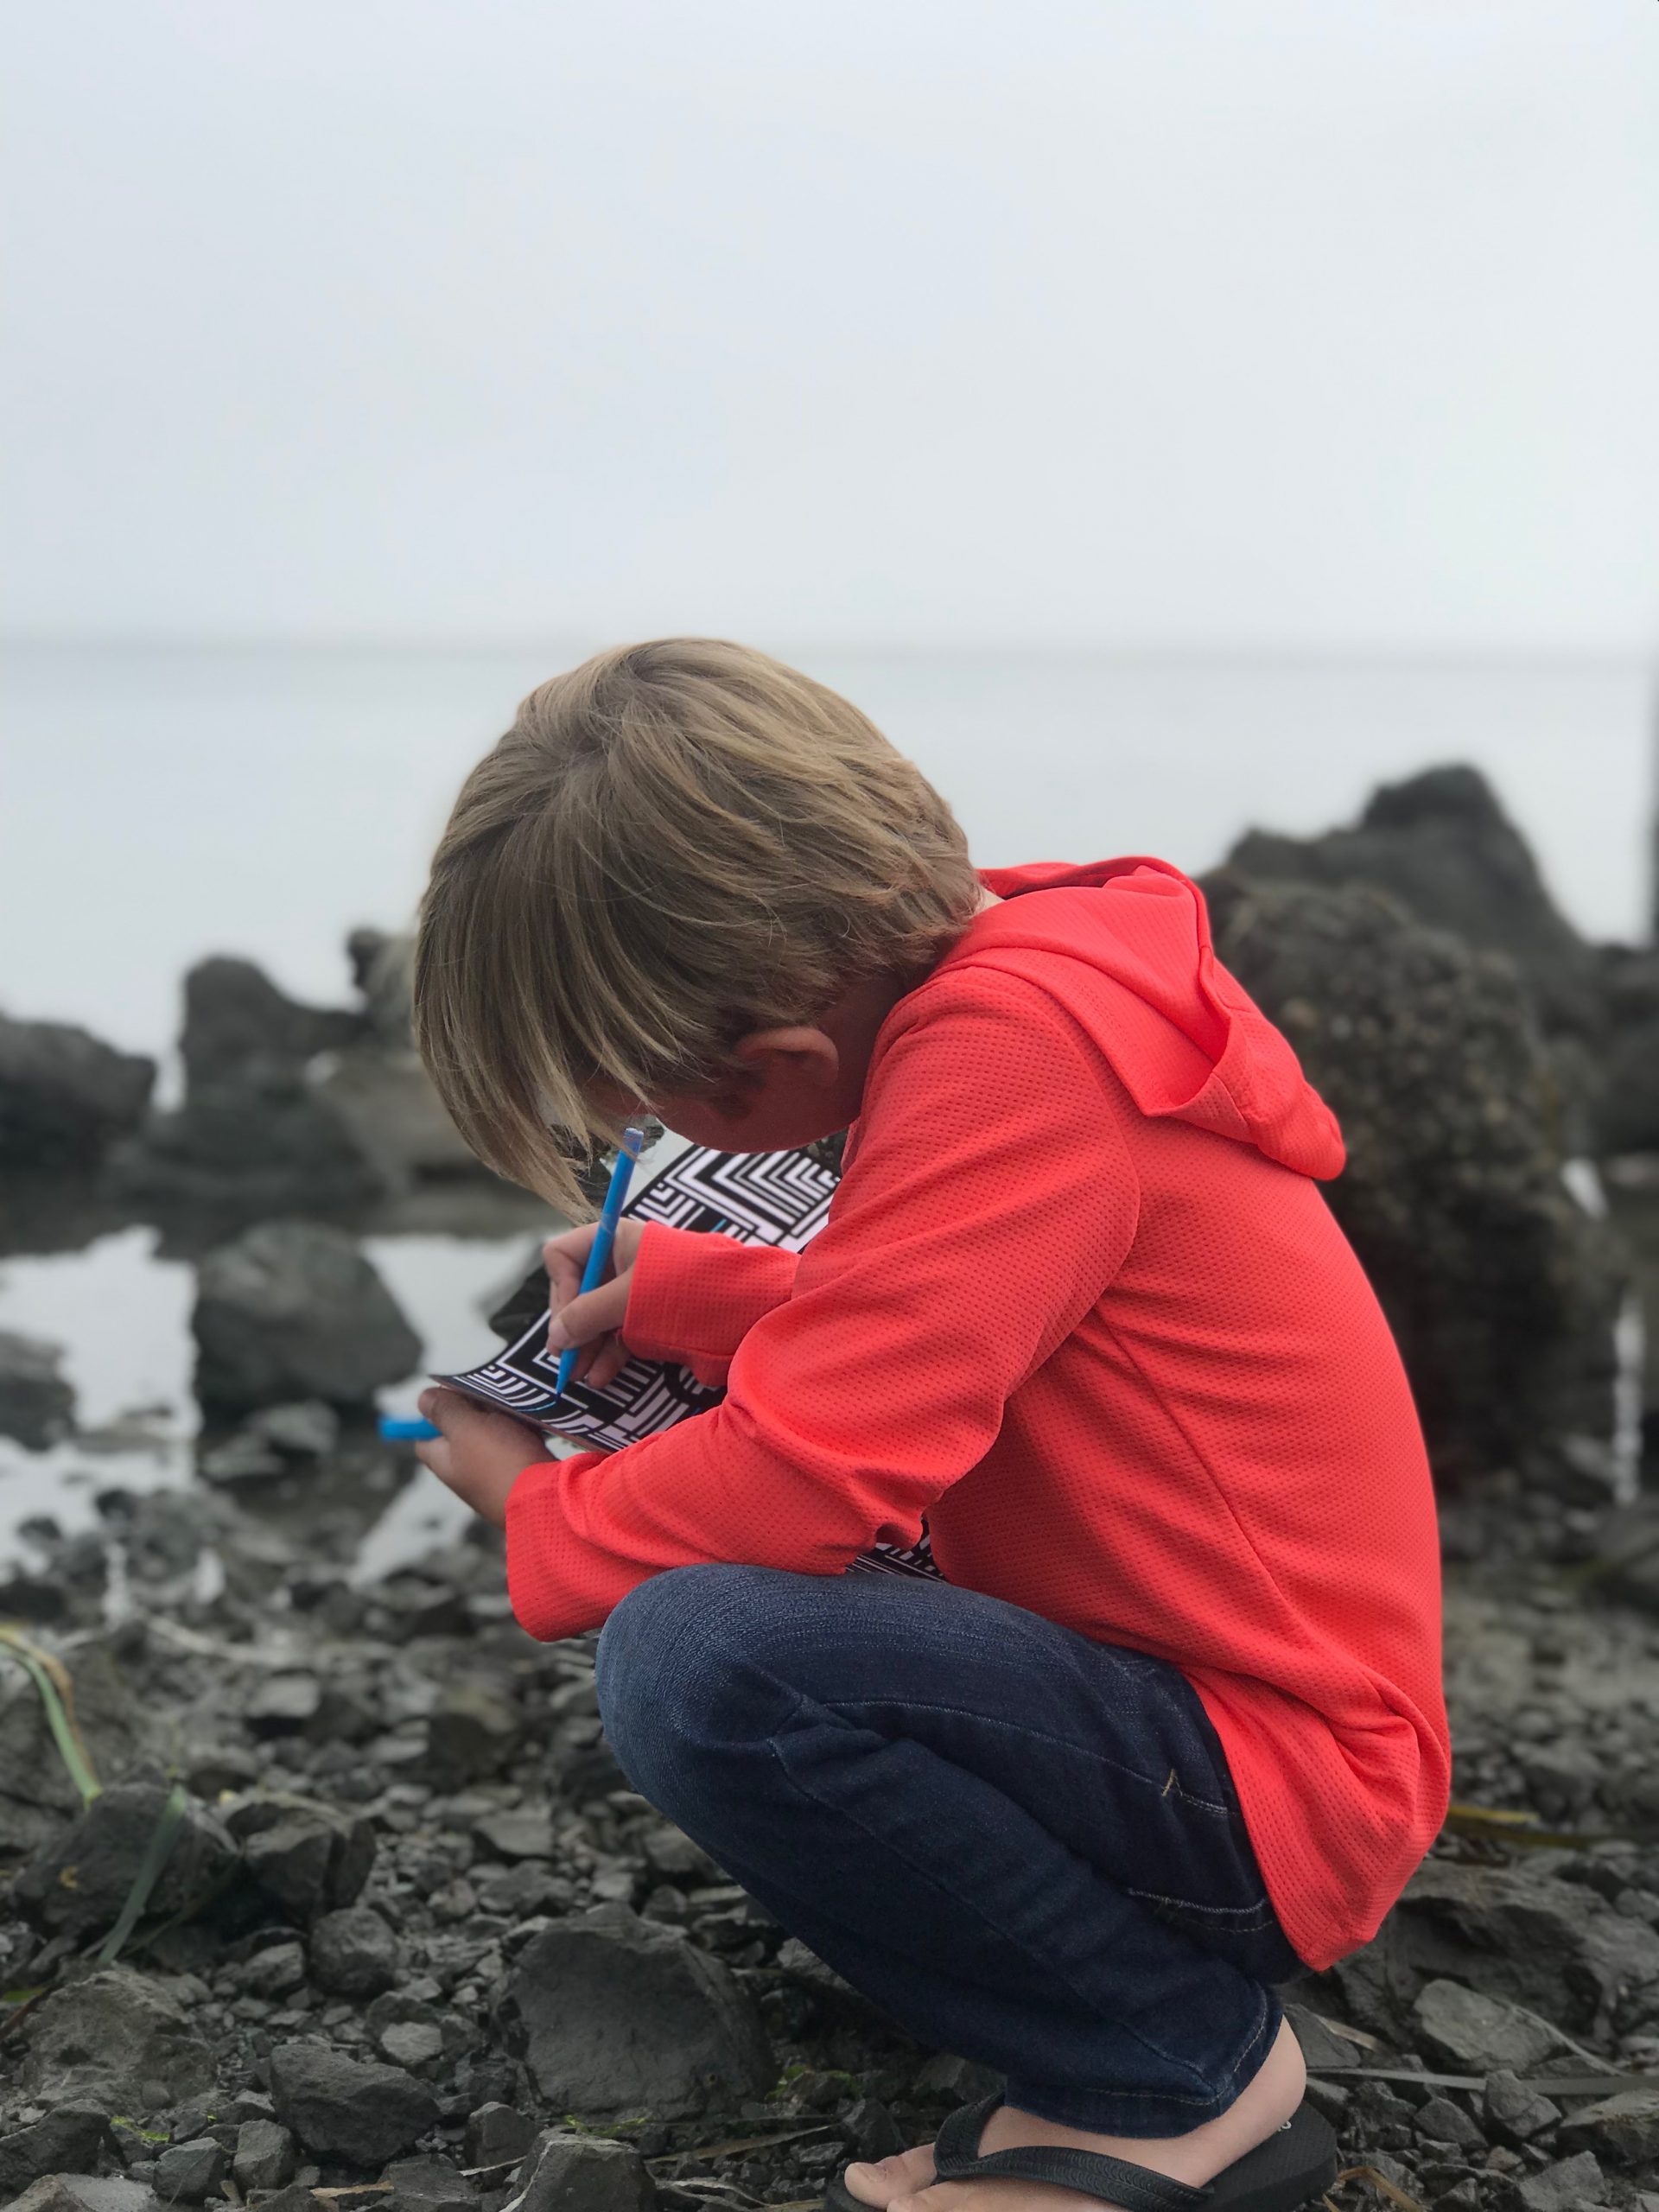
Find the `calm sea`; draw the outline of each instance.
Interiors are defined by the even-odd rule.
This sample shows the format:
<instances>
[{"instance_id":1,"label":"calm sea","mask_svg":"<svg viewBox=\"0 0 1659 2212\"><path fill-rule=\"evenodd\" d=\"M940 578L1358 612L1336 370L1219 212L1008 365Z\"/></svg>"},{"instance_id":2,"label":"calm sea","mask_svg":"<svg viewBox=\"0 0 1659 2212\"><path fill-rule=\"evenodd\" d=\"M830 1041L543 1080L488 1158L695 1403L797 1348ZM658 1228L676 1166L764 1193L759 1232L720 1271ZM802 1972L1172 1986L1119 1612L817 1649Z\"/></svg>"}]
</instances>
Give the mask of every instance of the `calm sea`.
<instances>
[{"instance_id":1,"label":"calm sea","mask_svg":"<svg viewBox=\"0 0 1659 2212\"><path fill-rule=\"evenodd\" d=\"M209 950L250 954L296 995L341 1002L349 994L341 942L353 924L405 925L455 785L533 683L578 656L575 650L372 651L60 646L14 649L0 664L0 1011L78 1021L123 1046L164 1054L175 1036L181 973ZM1217 861L1247 825L1309 832L1351 817L1376 783L1439 761L1473 760L1492 777L1573 918L1597 937L1644 934L1653 778L1653 671L1637 663L1190 662L813 652L795 658L862 705L950 798L982 862L1153 852L1196 871ZM0 1439L0 1559L29 1513L85 1522L98 1487L188 1478L191 1268L157 1255L153 1231L134 1227L71 1254L0 1263L0 1324L63 1344L87 1424L157 1402L170 1408L158 1450L91 1457L74 1444L32 1458ZM487 1348L480 1310L524 1264L524 1239L378 1239L373 1254L439 1366L467 1364ZM399 1498L373 1541L383 1560L453 1527L458 1508L424 1478Z\"/></svg>"}]
</instances>

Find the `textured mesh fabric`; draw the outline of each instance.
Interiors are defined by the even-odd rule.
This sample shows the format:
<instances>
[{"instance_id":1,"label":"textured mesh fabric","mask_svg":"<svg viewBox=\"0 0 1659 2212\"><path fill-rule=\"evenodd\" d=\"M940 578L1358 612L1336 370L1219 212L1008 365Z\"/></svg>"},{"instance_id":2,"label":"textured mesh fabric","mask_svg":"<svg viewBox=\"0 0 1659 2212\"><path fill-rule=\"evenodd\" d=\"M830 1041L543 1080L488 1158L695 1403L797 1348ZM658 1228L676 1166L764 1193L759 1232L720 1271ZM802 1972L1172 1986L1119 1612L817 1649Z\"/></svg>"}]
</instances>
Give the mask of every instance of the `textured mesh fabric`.
<instances>
[{"instance_id":1,"label":"textured mesh fabric","mask_svg":"<svg viewBox=\"0 0 1659 2212\"><path fill-rule=\"evenodd\" d=\"M1222 1740L1270 1896L1292 1944L1316 1967L1367 1941L1439 1828L1450 1761L1440 1680L1438 1541L1427 1460L1402 1367L1374 1294L1313 1179L1341 1166L1340 1137L1284 1041L1213 958L1197 888L1157 862L989 875L1003 898L883 1026L829 1224L798 1262L658 1227L645 1233L626 1323L630 1343L728 1383L721 1406L611 1458L594 1453L527 1470L507 1507L509 1588L520 1621L543 1638L592 1628L645 1574L713 1559L834 1574L874 1540L913 1542L925 1512L943 1573L1098 1637L1166 1657L1192 1681Z\"/></svg>"}]
</instances>

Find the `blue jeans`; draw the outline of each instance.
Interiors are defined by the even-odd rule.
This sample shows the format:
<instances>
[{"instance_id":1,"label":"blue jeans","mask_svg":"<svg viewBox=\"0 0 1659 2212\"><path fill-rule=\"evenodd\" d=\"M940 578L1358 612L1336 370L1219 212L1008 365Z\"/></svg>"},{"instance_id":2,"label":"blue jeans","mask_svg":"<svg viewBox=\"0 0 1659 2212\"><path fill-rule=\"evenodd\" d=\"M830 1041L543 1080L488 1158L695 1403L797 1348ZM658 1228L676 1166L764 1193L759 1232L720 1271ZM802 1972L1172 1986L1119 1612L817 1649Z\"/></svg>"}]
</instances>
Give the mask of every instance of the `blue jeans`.
<instances>
[{"instance_id":1,"label":"blue jeans","mask_svg":"<svg viewBox=\"0 0 1659 2212\"><path fill-rule=\"evenodd\" d=\"M1265 2058L1281 2018L1268 1985L1299 1970L1265 1892L1220 1746L1194 1690L1171 1665L1084 1637L1000 1600L944 1583L867 1574L824 1579L733 1565L671 1570L636 1587L611 1616L598 1648L598 1696L611 1746L635 1787L692 1837L793 1934L923 2042L982 2063L1007 2076L1008 2101L1053 2121L1130 2137L1179 2134L1227 2109Z\"/></svg>"}]
</instances>

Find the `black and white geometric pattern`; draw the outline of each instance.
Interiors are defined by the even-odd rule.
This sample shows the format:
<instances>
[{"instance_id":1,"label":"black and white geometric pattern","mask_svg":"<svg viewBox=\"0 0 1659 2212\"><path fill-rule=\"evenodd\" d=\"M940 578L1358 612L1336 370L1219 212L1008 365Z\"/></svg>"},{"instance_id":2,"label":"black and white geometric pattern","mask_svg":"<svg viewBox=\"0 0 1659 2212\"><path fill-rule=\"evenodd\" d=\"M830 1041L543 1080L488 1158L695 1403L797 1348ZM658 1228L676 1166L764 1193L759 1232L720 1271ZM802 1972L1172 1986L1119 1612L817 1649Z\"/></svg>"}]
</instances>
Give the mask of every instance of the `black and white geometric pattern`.
<instances>
[{"instance_id":1,"label":"black and white geometric pattern","mask_svg":"<svg viewBox=\"0 0 1659 2212\"><path fill-rule=\"evenodd\" d=\"M492 1361L439 1380L543 1430L600 1449L616 1451L718 1403L723 1392L705 1387L683 1367L632 1359L604 1389L594 1391L577 1381L560 1400L556 1388L557 1357L547 1352L545 1313ZM837 1179L830 1170L804 1152L731 1154L691 1146L631 1199L626 1216L704 1233L727 1233L741 1243L800 1251L824 1224ZM877 1546L854 1562L855 1570L937 1577L925 1529L914 1548Z\"/></svg>"}]
</instances>

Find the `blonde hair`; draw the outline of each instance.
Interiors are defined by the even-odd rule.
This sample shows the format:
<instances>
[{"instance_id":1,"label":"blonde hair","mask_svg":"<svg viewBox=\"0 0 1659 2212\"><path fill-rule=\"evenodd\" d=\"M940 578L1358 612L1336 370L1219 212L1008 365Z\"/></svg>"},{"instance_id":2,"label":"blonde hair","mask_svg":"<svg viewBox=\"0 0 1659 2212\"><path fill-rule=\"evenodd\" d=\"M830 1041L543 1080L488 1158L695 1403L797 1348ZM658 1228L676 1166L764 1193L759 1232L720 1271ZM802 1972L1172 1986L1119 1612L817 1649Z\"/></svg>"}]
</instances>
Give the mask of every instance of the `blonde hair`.
<instances>
[{"instance_id":1,"label":"blonde hair","mask_svg":"<svg viewBox=\"0 0 1659 2212\"><path fill-rule=\"evenodd\" d=\"M436 852L422 906L413 982L416 1040L431 1077L467 1144L488 1165L569 1212L585 1212L570 1157L614 1140L621 1123L594 1089L641 1100L717 1084L747 1031L821 1018L850 983L879 976L918 982L967 924L979 894L963 834L944 801L861 712L828 688L759 652L716 639L668 639L602 652L531 693L507 733L466 779Z\"/></svg>"}]
</instances>

